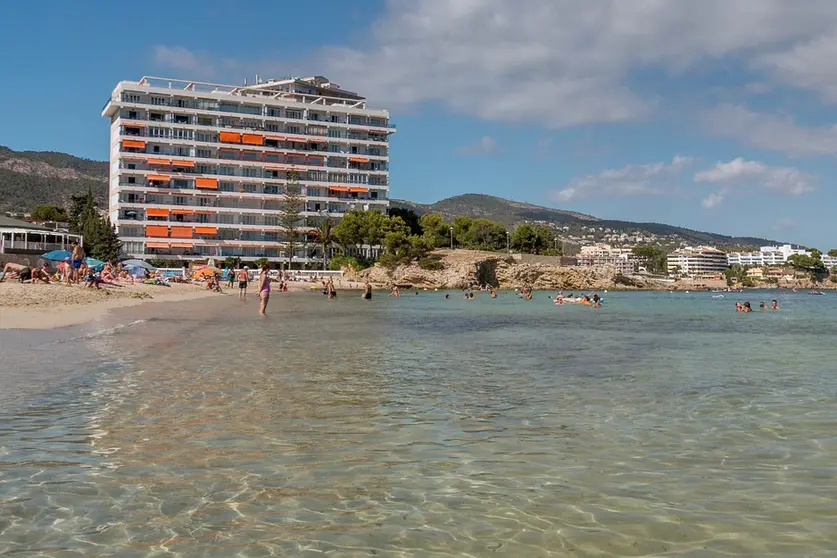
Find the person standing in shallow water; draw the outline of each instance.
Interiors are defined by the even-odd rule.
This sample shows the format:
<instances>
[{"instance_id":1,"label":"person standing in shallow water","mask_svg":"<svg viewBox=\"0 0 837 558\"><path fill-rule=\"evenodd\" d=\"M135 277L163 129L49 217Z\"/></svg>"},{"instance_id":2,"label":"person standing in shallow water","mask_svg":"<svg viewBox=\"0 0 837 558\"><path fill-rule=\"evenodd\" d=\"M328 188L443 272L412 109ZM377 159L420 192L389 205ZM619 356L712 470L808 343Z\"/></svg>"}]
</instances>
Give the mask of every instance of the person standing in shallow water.
<instances>
[{"instance_id":1,"label":"person standing in shallow water","mask_svg":"<svg viewBox=\"0 0 837 558\"><path fill-rule=\"evenodd\" d=\"M362 296L362 298L366 300L370 300L372 297L372 287L368 280L366 280L364 286L364 292Z\"/></svg>"},{"instance_id":2,"label":"person standing in shallow water","mask_svg":"<svg viewBox=\"0 0 837 558\"><path fill-rule=\"evenodd\" d=\"M259 305L259 316L266 316L266 310L270 296L270 284L271 280L268 273L268 264L262 264L258 282L258 289L260 302Z\"/></svg>"}]
</instances>

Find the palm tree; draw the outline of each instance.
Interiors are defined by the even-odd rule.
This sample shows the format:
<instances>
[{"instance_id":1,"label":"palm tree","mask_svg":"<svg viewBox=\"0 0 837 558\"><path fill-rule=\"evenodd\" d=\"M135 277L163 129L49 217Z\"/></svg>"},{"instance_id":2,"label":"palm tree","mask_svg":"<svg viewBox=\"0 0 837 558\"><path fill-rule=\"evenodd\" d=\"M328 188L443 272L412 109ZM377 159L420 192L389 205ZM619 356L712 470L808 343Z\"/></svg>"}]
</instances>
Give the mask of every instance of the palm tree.
<instances>
[{"instance_id":1,"label":"palm tree","mask_svg":"<svg viewBox=\"0 0 837 558\"><path fill-rule=\"evenodd\" d=\"M322 247L323 253L323 269L328 270L328 250L335 240L335 236L334 232L335 224L331 218L327 217L318 223L316 228L313 232L317 237L318 244Z\"/></svg>"}]
</instances>

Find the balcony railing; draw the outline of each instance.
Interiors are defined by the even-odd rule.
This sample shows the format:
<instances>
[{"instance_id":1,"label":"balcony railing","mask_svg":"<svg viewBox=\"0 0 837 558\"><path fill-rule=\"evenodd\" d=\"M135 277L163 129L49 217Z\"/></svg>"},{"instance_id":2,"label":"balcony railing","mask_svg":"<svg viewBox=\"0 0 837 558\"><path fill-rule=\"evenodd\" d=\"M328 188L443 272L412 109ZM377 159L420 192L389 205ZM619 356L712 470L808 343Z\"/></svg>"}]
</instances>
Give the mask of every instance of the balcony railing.
<instances>
[{"instance_id":1,"label":"balcony railing","mask_svg":"<svg viewBox=\"0 0 837 558\"><path fill-rule=\"evenodd\" d=\"M200 103L185 99L173 102L169 99L148 99L127 92L123 92L118 102L150 106L151 107L164 107L189 110L198 110L228 114L244 115L259 118L274 118L292 120L310 120L303 115L297 116L293 114L273 115L267 113L272 109L267 107L242 105L226 103L212 104ZM395 129L396 126L387 122L371 122L371 120L364 122L351 118L348 114L345 122L324 121L329 123L389 129ZM108 104L117 99L112 99L102 108L103 112ZM307 96L299 93L288 93L294 95ZM318 97L315 95L306 95L310 97ZM271 110L278 112L275 108Z\"/></svg>"}]
</instances>

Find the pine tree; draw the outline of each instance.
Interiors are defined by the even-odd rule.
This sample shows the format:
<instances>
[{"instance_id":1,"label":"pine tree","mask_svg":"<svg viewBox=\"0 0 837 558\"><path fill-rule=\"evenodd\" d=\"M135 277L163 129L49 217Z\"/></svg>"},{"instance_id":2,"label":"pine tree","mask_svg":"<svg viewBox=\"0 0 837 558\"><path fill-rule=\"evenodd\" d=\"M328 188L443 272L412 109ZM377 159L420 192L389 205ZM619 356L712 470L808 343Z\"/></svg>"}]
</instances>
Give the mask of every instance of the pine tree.
<instances>
[{"instance_id":1,"label":"pine tree","mask_svg":"<svg viewBox=\"0 0 837 558\"><path fill-rule=\"evenodd\" d=\"M299 224L302 218L302 209L305 199L301 192L301 188L298 181L298 176L296 172L291 171L284 192L284 197L282 201L280 210L279 221L284 230L285 239L287 244L287 251L289 255L288 268L290 268L295 252L300 232Z\"/></svg>"},{"instance_id":2,"label":"pine tree","mask_svg":"<svg viewBox=\"0 0 837 558\"><path fill-rule=\"evenodd\" d=\"M97 236L96 243L92 248L92 253L94 257L103 261L110 262L115 262L118 258L121 252L122 244L109 218L98 217Z\"/></svg>"}]
</instances>

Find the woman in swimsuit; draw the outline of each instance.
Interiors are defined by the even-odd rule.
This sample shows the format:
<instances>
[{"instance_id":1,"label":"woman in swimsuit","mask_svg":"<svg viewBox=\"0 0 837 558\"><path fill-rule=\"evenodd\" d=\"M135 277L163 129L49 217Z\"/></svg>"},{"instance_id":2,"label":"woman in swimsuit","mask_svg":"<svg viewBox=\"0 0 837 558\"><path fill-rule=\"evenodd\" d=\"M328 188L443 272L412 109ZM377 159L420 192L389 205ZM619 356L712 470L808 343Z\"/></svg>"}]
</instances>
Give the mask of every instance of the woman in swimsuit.
<instances>
[{"instance_id":1,"label":"woman in swimsuit","mask_svg":"<svg viewBox=\"0 0 837 558\"><path fill-rule=\"evenodd\" d=\"M259 316L266 316L266 309L270 296L270 284L271 280L268 274L268 264L262 264L258 284L260 301L259 308Z\"/></svg>"}]
</instances>

